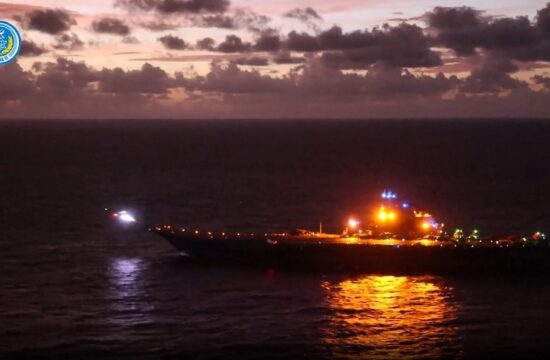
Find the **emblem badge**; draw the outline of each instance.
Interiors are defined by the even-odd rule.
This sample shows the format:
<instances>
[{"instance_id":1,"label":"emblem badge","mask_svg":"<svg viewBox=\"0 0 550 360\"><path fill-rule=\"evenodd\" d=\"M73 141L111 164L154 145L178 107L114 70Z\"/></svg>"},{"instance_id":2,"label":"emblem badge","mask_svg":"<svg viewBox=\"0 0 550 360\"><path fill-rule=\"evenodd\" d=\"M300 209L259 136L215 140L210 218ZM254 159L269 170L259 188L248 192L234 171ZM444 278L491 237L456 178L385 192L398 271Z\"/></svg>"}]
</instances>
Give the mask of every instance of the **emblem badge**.
<instances>
[{"instance_id":1,"label":"emblem badge","mask_svg":"<svg viewBox=\"0 0 550 360\"><path fill-rule=\"evenodd\" d=\"M21 49L21 39L20 35L18 31L13 25L8 22L4 21L0 21L0 65L6 64L14 60L18 55Z\"/></svg>"}]
</instances>

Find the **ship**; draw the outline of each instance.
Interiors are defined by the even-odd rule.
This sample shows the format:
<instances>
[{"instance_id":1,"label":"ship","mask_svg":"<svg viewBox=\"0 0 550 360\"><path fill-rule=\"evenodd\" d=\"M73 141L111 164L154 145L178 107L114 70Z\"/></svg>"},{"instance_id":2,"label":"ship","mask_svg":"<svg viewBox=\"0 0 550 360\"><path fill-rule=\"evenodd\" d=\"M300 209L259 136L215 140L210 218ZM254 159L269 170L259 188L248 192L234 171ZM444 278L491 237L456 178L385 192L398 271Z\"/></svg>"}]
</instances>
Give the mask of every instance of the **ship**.
<instances>
[{"instance_id":1,"label":"ship","mask_svg":"<svg viewBox=\"0 0 550 360\"><path fill-rule=\"evenodd\" d=\"M165 239L190 261L220 265L229 264L266 267L280 269L322 272L340 271L401 274L449 274L486 273L501 274L550 273L550 247L544 233L536 232L529 236L482 237L476 228L468 235L460 228L449 231L428 212L416 208L411 202L400 202L394 192L385 190L381 195L381 199L365 219L349 218L340 233L324 233L320 223L318 231L301 229L285 232L240 232L208 231L166 224L146 227L148 231ZM137 223L136 219L127 211L112 212L113 217L127 223Z\"/></svg>"}]
</instances>

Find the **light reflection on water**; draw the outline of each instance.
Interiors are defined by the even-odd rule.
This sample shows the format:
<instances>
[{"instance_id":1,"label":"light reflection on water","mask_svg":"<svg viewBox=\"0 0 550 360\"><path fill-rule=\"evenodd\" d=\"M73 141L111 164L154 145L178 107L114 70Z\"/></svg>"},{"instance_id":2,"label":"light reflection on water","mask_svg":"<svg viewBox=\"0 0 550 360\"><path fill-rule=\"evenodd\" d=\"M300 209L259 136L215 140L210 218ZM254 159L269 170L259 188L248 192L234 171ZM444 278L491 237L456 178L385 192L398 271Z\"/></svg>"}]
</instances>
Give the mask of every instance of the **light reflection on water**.
<instances>
[{"instance_id":1,"label":"light reflection on water","mask_svg":"<svg viewBox=\"0 0 550 360\"><path fill-rule=\"evenodd\" d=\"M108 275L110 282L108 297L112 315L108 321L118 325L129 326L151 322L147 312L152 308L148 304L145 290L147 285L142 276L147 267L147 263L138 258L113 258L109 266Z\"/></svg>"},{"instance_id":2,"label":"light reflection on water","mask_svg":"<svg viewBox=\"0 0 550 360\"><path fill-rule=\"evenodd\" d=\"M328 327L323 330L325 343L332 349L334 357L353 357L358 355L370 357L393 358L443 358L460 356L462 350L457 347L459 343L454 325L459 307L452 299L453 288L445 287L438 278L430 277L386 276L366 276L339 282L323 281L322 286L327 293L328 306L332 309Z\"/></svg>"}]
</instances>

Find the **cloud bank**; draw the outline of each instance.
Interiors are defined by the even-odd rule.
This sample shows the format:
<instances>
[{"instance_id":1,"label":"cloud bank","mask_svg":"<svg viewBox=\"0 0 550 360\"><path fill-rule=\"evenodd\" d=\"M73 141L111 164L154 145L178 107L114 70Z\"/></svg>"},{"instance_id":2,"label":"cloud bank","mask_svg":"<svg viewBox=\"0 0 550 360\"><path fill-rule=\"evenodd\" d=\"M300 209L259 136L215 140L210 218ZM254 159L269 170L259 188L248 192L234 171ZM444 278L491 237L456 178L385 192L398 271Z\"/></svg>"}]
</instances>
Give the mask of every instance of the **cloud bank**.
<instances>
[{"instance_id":1,"label":"cloud bank","mask_svg":"<svg viewBox=\"0 0 550 360\"><path fill-rule=\"evenodd\" d=\"M437 7L411 20L367 29L345 30L342 26L330 24L312 7L294 8L279 15L287 21L300 24L301 29L285 30L273 25L273 17L259 14L249 9L234 8L227 0L117 0L116 5L133 16L128 18L105 14L87 18L85 30L78 22L81 16L62 9L28 8L16 18L29 32L41 33L51 42L24 39L21 62L0 68L0 106L7 117L227 117L462 117L550 117L550 63L550 3L538 10L536 16L494 17L471 7ZM154 32L154 44L162 53L149 59L145 55L137 67L108 67L94 66L70 54L101 44L89 40L91 36L130 45L138 42L136 35L144 29ZM212 62L206 72L184 71L183 61L192 56L222 59ZM215 35L199 38L187 37L191 28L215 28ZM161 61L171 61L177 70L168 71Z\"/></svg>"}]
</instances>

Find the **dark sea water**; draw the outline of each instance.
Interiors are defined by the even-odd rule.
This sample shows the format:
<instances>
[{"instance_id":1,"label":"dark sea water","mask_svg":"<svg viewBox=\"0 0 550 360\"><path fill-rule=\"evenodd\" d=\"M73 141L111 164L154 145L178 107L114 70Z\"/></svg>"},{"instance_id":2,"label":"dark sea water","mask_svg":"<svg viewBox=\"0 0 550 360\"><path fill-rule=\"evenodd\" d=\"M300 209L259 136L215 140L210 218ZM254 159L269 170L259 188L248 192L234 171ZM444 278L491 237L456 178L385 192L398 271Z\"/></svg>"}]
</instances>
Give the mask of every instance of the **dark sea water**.
<instances>
[{"instance_id":1,"label":"dark sea water","mask_svg":"<svg viewBox=\"0 0 550 360\"><path fill-rule=\"evenodd\" d=\"M173 223L205 229L285 230L297 227L316 228L321 220L327 230L337 231L349 215L361 216L383 188L389 188L427 208L448 224L480 229L484 233L550 231L550 122L537 121L410 121L118 121L0 122L0 358L178 358L182 359L339 358L393 359L456 358L550 358L550 278L456 277L326 273L291 273L279 270L190 264L164 241L138 229L122 229L106 220L103 208L130 208L145 223Z\"/></svg>"}]
</instances>

